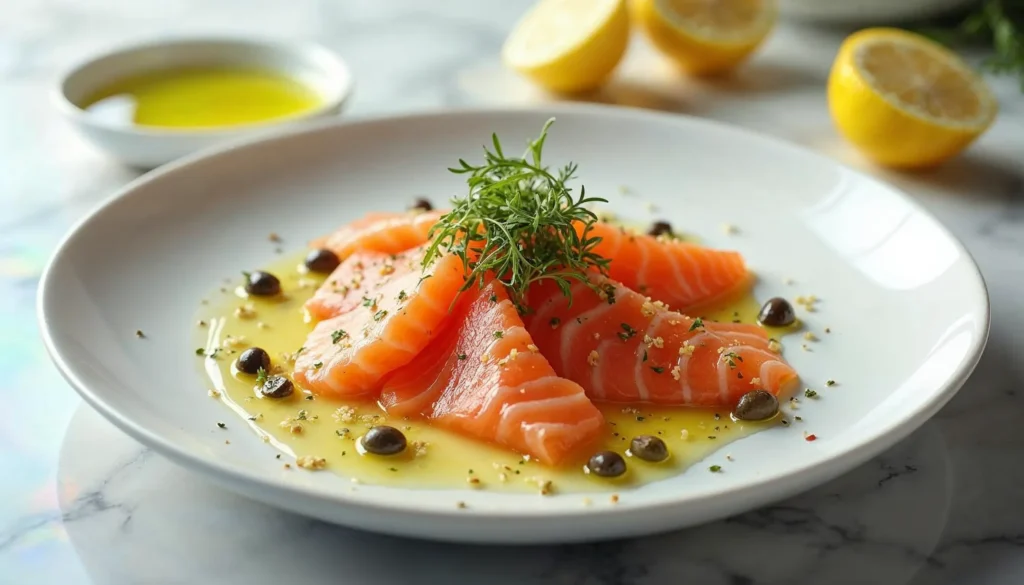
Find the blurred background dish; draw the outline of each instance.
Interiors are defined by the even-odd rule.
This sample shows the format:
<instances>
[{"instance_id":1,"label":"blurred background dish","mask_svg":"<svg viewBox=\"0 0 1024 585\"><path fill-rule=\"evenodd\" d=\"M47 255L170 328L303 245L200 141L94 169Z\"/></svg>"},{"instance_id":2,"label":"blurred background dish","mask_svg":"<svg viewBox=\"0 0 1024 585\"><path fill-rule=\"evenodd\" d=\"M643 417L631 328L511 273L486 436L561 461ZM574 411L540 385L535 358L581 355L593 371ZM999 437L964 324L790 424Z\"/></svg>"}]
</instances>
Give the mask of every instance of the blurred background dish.
<instances>
[{"instance_id":1,"label":"blurred background dish","mask_svg":"<svg viewBox=\"0 0 1024 585\"><path fill-rule=\"evenodd\" d=\"M918 20L943 15L976 4L977 0L779 0L779 10L783 15L801 19L835 23L877 24L901 21Z\"/></svg>"}]
</instances>

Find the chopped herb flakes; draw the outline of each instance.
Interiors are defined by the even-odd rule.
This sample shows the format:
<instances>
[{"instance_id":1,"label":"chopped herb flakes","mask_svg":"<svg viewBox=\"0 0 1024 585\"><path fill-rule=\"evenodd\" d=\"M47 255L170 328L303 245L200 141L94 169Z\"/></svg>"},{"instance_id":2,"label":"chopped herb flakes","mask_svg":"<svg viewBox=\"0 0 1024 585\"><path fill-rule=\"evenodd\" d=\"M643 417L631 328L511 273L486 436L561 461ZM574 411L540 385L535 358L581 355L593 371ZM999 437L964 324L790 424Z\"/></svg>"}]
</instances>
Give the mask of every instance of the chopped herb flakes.
<instances>
[{"instance_id":1,"label":"chopped herb flakes","mask_svg":"<svg viewBox=\"0 0 1024 585\"><path fill-rule=\"evenodd\" d=\"M665 368L661 366L651 366L651 370L658 374L660 374L664 372Z\"/></svg>"},{"instance_id":2,"label":"chopped herb flakes","mask_svg":"<svg viewBox=\"0 0 1024 585\"><path fill-rule=\"evenodd\" d=\"M373 315L373 320L377 322L378 322L384 318L388 313L388 311L384 310L380 310Z\"/></svg>"},{"instance_id":3,"label":"chopped herb flakes","mask_svg":"<svg viewBox=\"0 0 1024 585\"><path fill-rule=\"evenodd\" d=\"M693 331L699 328L703 328L704 326L703 320L699 317L693 320L693 322L689 329L689 331Z\"/></svg>"},{"instance_id":4,"label":"chopped herb flakes","mask_svg":"<svg viewBox=\"0 0 1024 585\"><path fill-rule=\"evenodd\" d=\"M558 318L551 318L549 322L550 327L553 329L557 328L560 324L560 319Z\"/></svg>"},{"instance_id":5,"label":"chopped herb flakes","mask_svg":"<svg viewBox=\"0 0 1024 585\"><path fill-rule=\"evenodd\" d=\"M217 426L221 429L226 429L226 424L223 422L216 422Z\"/></svg>"},{"instance_id":6,"label":"chopped herb flakes","mask_svg":"<svg viewBox=\"0 0 1024 585\"><path fill-rule=\"evenodd\" d=\"M313 366L315 369L319 369L323 366L323 362L322 361L318 361L313 364Z\"/></svg>"},{"instance_id":7,"label":"chopped herb flakes","mask_svg":"<svg viewBox=\"0 0 1024 585\"><path fill-rule=\"evenodd\" d=\"M492 336L496 339L502 339L504 334L503 331L494 331Z\"/></svg>"},{"instance_id":8,"label":"chopped herb flakes","mask_svg":"<svg viewBox=\"0 0 1024 585\"><path fill-rule=\"evenodd\" d=\"M814 398L818 396L817 392L809 388L806 388L804 392L805 397L810 398Z\"/></svg>"},{"instance_id":9,"label":"chopped herb flakes","mask_svg":"<svg viewBox=\"0 0 1024 585\"><path fill-rule=\"evenodd\" d=\"M709 467L709 470L716 473L721 471L721 466L717 465L713 465Z\"/></svg>"},{"instance_id":10,"label":"chopped herb flakes","mask_svg":"<svg viewBox=\"0 0 1024 585\"><path fill-rule=\"evenodd\" d=\"M467 355L465 353L461 353L456 357L460 360L464 360L467 359Z\"/></svg>"},{"instance_id":11,"label":"chopped herb flakes","mask_svg":"<svg viewBox=\"0 0 1024 585\"><path fill-rule=\"evenodd\" d=\"M620 339L625 342L636 335L638 331L626 323L621 323L620 325L623 330L624 331L617 334Z\"/></svg>"},{"instance_id":12,"label":"chopped herb flakes","mask_svg":"<svg viewBox=\"0 0 1024 585\"><path fill-rule=\"evenodd\" d=\"M332 331L331 335L332 343L336 344L344 338L348 337L348 333L342 329Z\"/></svg>"}]
</instances>

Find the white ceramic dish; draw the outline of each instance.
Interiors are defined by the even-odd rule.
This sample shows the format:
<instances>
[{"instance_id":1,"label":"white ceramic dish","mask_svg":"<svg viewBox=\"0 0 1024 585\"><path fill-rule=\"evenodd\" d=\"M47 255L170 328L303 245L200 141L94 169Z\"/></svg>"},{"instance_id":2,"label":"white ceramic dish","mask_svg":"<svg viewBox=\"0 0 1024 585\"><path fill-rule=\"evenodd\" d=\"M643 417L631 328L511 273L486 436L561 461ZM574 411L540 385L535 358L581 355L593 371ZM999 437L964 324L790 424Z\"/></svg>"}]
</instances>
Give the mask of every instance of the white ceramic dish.
<instances>
[{"instance_id":1,"label":"white ceramic dish","mask_svg":"<svg viewBox=\"0 0 1024 585\"><path fill-rule=\"evenodd\" d=\"M144 168L152 168L196 151L229 141L281 128L282 126L338 114L352 92L353 82L347 65L336 55L324 47L311 43L245 39L182 39L130 46L96 57L76 66L63 76L54 97L57 107L73 126L98 147L128 165ZM281 72L305 84L319 94L322 103L319 107L297 115L265 122L224 128L186 129L141 127L110 120L82 109L83 102L109 84L128 77L156 70L198 66L256 68Z\"/></svg>"},{"instance_id":2,"label":"white ceramic dish","mask_svg":"<svg viewBox=\"0 0 1024 585\"><path fill-rule=\"evenodd\" d=\"M329 521L393 534L471 542L564 542L636 535L691 525L749 509L806 489L846 471L895 443L929 418L956 392L977 362L987 337L989 312L984 282L967 252L940 224L895 189L795 146L708 121L607 107L560 106L534 110L452 112L350 122L287 134L174 163L129 185L76 227L58 249L42 279L38 310L47 347L63 374L91 405L129 434L177 462L257 500ZM758 298L814 294L821 298L818 311L799 315L822 338L809 353L790 341L785 354L822 398L801 401L802 422L756 434L720 452L680 476L624 493L615 505L602 493L587 507L580 494L512 495L470 490L414 491L352 484L329 472L284 471L273 450L239 424L218 431L213 422L232 417L222 404L208 398L190 340L197 302L224 278L273 259L267 233L278 232L291 248L370 210L404 208L414 195L461 193L462 180L444 170L459 157L473 157L496 130L508 150L533 136L552 114L557 117L544 153L551 164L576 160L588 193L607 195L618 213L642 221L665 217L701 235L710 245L740 249L759 276ZM725 221L740 227L738 235L724 235L719 227ZM644 210L643 199L659 206L654 216ZM708 464L723 464L724 473L709 473ZM819 440L806 442L803 431L816 434ZM839 385L824 389L825 379L836 379ZM619 195L620 185L627 185L633 195Z\"/></svg>"}]
</instances>

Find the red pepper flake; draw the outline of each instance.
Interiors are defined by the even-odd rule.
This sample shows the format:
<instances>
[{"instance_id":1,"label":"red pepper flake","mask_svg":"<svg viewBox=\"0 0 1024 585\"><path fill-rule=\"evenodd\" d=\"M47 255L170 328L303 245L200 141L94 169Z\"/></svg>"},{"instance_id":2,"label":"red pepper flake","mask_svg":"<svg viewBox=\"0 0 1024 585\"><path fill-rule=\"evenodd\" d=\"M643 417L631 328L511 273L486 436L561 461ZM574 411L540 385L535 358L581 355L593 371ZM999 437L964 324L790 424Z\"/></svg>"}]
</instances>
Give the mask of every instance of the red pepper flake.
<instances>
[{"instance_id":1,"label":"red pepper flake","mask_svg":"<svg viewBox=\"0 0 1024 585\"><path fill-rule=\"evenodd\" d=\"M805 440L809 442L815 441L817 438L815 434L809 434L805 436Z\"/></svg>"}]
</instances>

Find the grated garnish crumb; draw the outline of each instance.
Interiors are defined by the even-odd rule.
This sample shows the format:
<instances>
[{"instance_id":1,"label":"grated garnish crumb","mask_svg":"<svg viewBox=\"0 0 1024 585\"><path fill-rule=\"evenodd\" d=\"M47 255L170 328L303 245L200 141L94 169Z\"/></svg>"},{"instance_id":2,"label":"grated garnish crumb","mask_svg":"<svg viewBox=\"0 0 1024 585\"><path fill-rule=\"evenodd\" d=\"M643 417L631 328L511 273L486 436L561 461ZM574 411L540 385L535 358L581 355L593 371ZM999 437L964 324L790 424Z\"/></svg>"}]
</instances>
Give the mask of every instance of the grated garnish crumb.
<instances>
[{"instance_id":1,"label":"grated garnish crumb","mask_svg":"<svg viewBox=\"0 0 1024 585\"><path fill-rule=\"evenodd\" d=\"M301 468L309 470L318 470L323 469L326 465L326 460L325 458L308 455L300 456L296 461L297 465Z\"/></svg>"}]
</instances>

